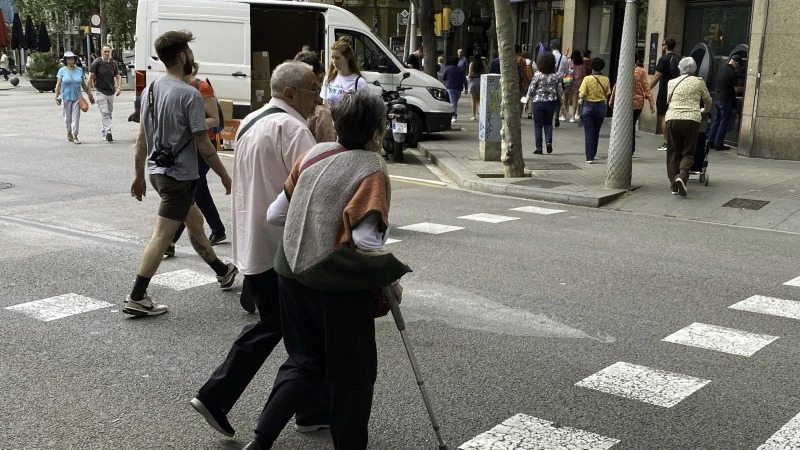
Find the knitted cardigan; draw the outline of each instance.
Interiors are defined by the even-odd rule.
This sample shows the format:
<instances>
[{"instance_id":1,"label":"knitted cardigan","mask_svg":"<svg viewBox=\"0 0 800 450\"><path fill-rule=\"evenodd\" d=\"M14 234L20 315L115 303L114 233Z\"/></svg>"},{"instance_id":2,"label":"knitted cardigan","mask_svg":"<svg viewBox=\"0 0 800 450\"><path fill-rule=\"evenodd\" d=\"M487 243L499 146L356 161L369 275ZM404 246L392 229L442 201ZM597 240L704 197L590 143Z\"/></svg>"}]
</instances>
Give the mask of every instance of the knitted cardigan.
<instances>
[{"instance_id":1,"label":"knitted cardigan","mask_svg":"<svg viewBox=\"0 0 800 450\"><path fill-rule=\"evenodd\" d=\"M275 259L275 270L282 276L295 279L302 284L313 289L332 291L372 289L388 285L412 270L388 252L364 252L357 249L352 241L352 230L371 214L379 214L379 229L384 232L388 227L388 215L391 192L387 168L384 161L377 153L360 150L346 150L336 143L321 143L314 147L296 163L283 189L290 201L282 241Z\"/></svg>"}]
</instances>

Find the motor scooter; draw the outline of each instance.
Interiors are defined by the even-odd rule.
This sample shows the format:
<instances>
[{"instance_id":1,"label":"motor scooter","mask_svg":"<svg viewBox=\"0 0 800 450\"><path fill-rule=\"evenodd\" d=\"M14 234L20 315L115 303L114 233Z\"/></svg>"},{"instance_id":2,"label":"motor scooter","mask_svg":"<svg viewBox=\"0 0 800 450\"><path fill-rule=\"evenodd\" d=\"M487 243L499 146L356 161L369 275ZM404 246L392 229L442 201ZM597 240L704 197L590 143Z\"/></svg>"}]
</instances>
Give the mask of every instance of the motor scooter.
<instances>
[{"instance_id":1,"label":"motor scooter","mask_svg":"<svg viewBox=\"0 0 800 450\"><path fill-rule=\"evenodd\" d=\"M408 132L409 122L413 116L407 105L407 100L400 95L404 92L413 88L409 87L402 87L402 81L410 77L410 73L405 72L402 77L400 83L395 90L386 90L377 80L373 84L382 88L382 96L387 108L387 131L384 137L383 144L386 159L388 159L390 155L394 161L403 161L403 151L408 147L406 140Z\"/></svg>"}]
</instances>

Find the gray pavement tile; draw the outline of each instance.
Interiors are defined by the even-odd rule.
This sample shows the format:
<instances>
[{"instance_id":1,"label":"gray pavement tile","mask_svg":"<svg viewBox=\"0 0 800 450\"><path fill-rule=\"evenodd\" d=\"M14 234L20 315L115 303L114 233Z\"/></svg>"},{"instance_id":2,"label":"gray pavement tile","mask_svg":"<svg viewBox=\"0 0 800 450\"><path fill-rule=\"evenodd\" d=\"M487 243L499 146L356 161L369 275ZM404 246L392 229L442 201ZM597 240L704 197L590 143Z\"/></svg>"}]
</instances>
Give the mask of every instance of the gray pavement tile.
<instances>
[{"instance_id":1,"label":"gray pavement tile","mask_svg":"<svg viewBox=\"0 0 800 450\"><path fill-rule=\"evenodd\" d=\"M735 223L738 225L771 229L781 223L800 210L800 200L775 199L777 200L771 200L769 204L754 212L754 214L749 214L740 221Z\"/></svg>"}]
</instances>

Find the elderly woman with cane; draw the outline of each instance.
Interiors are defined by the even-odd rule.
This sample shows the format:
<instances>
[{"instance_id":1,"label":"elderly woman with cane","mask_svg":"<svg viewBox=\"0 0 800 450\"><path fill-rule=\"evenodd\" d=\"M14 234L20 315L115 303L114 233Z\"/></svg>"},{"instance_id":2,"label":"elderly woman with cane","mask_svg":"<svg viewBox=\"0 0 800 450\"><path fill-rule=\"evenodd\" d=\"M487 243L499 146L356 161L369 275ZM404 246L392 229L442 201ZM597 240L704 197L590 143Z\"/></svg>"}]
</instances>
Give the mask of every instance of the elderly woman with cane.
<instances>
[{"instance_id":1,"label":"elderly woman with cane","mask_svg":"<svg viewBox=\"0 0 800 450\"><path fill-rule=\"evenodd\" d=\"M694 76L697 71L697 65L693 58L687 57L680 60L678 67L681 75L669 81L667 91L667 102L668 108L665 118L665 134L667 146L667 172L673 196L679 194L684 198L687 194L686 183L688 179L688 173L694 163L702 114L710 111L712 100L705 83L701 78Z\"/></svg>"},{"instance_id":2,"label":"elderly woman with cane","mask_svg":"<svg viewBox=\"0 0 800 450\"><path fill-rule=\"evenodd\" d=\"M303 405L314 404L319 396L330 395L331 407L328 417L319 418L321 423L330 424L334 448L339 449L366 449L368 441L368 425L377 370L377 357L374 316L388 311L381 294L382 287L390 286L397 298L401 299L402 289L396 280L411 270L384 249L389 216L390 184L386 166L379 153L386 126L386 110L381 98L364 90L343 94L331 108L339 142L318 144L298 159L286 182L284 190L268 209L267 219L271 224L284 226L284 235L275 260L275 269L279 275L281 321L288 358L279 370L268 401L258 421L255 439L245 449L269 449L291 417Z\"/></svg>"}]
</instances>

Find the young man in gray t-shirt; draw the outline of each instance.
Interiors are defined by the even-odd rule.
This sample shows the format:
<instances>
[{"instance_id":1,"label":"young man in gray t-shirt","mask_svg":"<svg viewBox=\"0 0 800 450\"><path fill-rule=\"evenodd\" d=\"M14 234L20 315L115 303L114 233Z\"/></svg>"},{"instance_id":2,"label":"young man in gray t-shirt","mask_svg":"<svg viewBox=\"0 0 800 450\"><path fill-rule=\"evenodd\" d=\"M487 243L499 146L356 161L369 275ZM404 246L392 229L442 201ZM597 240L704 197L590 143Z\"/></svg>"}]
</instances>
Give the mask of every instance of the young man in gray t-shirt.
<instances>
[{"instance_id":1,"label":"young man in gray t-shirt","mask_svg":"<svg viewBox=\"0 0 800 450\"><path fill-rule=\"evenodd\" d=\"M158 215L152 236L143 253L132 292L125 301L123 313L139 316L159 315L167 311L167 306L155 304L146 292L151 278L156 273L164 253L181 223L185 223L193 248L214 270L221 288L230 289L239 270L233 264L220 262L204 233L202 214L193 202L198 177L198 152L220 177L228 195L231 191L231 180L208 137L202 97L196 89L184 83L183 77L192 70L194 59L188 44L193 40L191 32L171 31L163 34L155 42L156 52L166 68L166 75L154 81L142 93L141 121L136 144L136 173L131 188L131 195L141 202L146 190L144 171L146 161L152 187L161 197Z\"/></svg>"}]
</instances>

